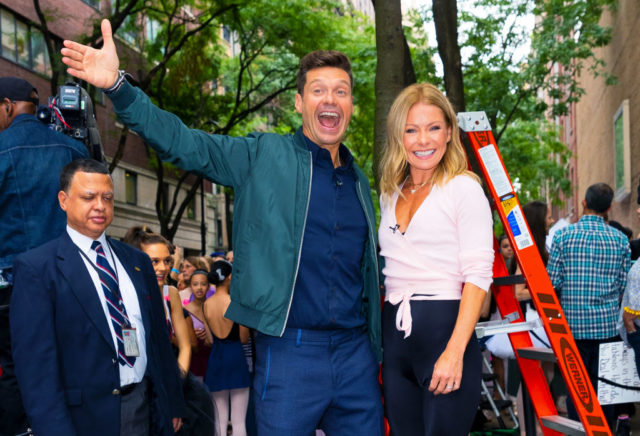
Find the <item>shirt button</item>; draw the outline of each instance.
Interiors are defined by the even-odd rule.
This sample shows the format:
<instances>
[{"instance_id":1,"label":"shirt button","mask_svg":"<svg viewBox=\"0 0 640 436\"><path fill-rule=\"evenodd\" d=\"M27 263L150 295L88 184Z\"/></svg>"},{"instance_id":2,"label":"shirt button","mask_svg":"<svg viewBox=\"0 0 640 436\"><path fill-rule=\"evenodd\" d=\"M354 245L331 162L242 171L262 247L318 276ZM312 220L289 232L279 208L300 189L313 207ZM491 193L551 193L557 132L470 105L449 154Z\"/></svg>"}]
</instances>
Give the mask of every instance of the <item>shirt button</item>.
<instances>
[{"instance_id":1,"label":"shirt button","mask_svg":"<svg viewBox=\"0 0 640 436\"><path fill-rule=\"evenodd\" d=\"M114 389L112 392L113 395L118 395L120 394L120 390L118 389Z\"/></svg>"}]
</instances>

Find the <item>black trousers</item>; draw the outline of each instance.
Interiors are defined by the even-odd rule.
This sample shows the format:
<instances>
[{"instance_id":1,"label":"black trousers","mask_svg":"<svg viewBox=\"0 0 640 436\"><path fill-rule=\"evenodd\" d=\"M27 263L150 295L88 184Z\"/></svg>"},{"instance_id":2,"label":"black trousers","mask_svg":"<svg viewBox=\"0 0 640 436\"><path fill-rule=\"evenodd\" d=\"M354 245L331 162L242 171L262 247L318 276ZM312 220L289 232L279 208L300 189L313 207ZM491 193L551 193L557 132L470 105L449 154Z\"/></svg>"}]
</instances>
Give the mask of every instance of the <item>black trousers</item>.
<instances>
[{"instance_id":1,"label":"black trousers","mask_svg":"<svg viewBox=\"0 0 640 436\"><path fill-rule=\"evenodd\" d=\"M2 369L2 375L0 375L0 436L11 436L26 432L28 424L14 370L14 365L11 353L11 345L9 323L9 308L12 286L0 288L0 366Z\"/></svg>"},{"instance_id":2,"label":"black trousers","mask_svg":"<svg viewBox=\"0 0 640 436\"><path fill-rule=\"evenodd\" d=\"M432 436L467 436L470 430L481 398L481 354L475 333L472 335L464 355L462 378L460 388L448 394L435 395L428 390L434 366L449 341L458 314L459 300L420 300L411 302L412 324L412 334L404 340L404 332L398 331L395 324L397 307L386 302L383 309L383 342L384 352L382 374L386 413L394 436L414 436L419 435Z\"/></svg>"},{"instance_id":3,"label":"black trousers","mask_svg":"<svg viewBox=\"0 0 640 436\"><path fill-rule=\"evenodd\" d=\"M576 339L575 342L594 389L597 394L599 364L599 346L603 343L615 342L620 340L619 336L615 336L610 338L593 340L583 339ZM613 428L615 417L615 405L603 405L602 409L609 426ZM579 421L579 418L570 396L567 399L567 404L568 418Z\"/></svg>"}]
</instances>

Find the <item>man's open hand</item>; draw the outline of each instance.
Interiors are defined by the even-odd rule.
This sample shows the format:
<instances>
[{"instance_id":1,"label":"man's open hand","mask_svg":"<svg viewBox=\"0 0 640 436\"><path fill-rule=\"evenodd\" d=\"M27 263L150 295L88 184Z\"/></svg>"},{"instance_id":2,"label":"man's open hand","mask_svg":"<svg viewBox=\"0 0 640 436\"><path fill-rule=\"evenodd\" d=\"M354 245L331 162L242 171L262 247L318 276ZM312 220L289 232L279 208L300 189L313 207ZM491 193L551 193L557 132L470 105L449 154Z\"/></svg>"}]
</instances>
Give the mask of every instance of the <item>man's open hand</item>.
<instances>
[{"instance_id":1,"label":"man's open hand","mask_svg":"<svg viewBox=\"0 0 640 436\"><path fill-rule=\"evenodd\" d=\"M63 56L62 60L68 67L67 72L71 75L87 82L99 88L108 88L114 85L118 76L119 61L113 39L111 25L109 21L105 19L101 22L101 28L103 40L103 46L100 50L68 40L63 41L64 47L61 51Z\"/></svg>"}]
</instances>

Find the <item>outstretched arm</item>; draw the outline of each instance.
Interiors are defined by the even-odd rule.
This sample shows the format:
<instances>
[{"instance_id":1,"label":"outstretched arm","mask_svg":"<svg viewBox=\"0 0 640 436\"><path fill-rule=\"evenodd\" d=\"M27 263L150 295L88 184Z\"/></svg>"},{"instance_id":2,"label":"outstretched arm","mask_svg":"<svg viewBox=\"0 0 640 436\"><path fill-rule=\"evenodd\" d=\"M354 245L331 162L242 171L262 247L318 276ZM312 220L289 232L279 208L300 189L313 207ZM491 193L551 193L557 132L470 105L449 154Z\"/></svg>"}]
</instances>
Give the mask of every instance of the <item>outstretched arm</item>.
<instances>
[{"instance_id":1,"label":"outstretched arm","mask_svg":"<svg viewBox=\"0 0 640 436\"><path fill-rule=\"evenodd\" d=\"M87 82L99 88L110 88L117 81L118 73L119 61L113 39L111 24L106 18L101 23L101 28L103 40L103 46L100 50L68 40L63 41L64 47L61 51L63 56L62 62L68 66L67 72L71 75Z\"/></svg>"}]
</instances>

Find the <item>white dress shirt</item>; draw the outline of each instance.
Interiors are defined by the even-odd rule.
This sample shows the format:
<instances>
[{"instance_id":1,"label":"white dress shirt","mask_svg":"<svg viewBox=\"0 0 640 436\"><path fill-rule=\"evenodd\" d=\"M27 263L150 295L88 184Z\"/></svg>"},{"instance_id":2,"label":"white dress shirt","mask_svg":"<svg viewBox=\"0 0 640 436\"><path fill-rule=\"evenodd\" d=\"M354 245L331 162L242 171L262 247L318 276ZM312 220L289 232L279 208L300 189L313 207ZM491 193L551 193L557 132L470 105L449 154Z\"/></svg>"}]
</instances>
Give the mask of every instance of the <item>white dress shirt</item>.
<instances>
[{"instance_id":1,"label":"white dress shirt","mask_svg":"<svg viewBox=\"0 0 640 436\"><path fill-rule=\"evenodd\" d=\"M146 370L147 362L145 336L145 332L138 299L134 286L124 267L107 242L104 232L97 240L101 243L110 266L117 272L119 283L119 288L126 311L131 324L136 330L138 345L140 356L136 357L135 365L131 367L119 364L120 386L141 382ZM81 256L93 281L95 289L102 305L109 329L111 333L115 349L117 350L117 338L111 321L107 304L98 274L94 267L97 263L97 252L90 248L94 240L67 226L67 232L74 244L94 263L93 267L85 256Z\"/></svg>"}]
</instances>

